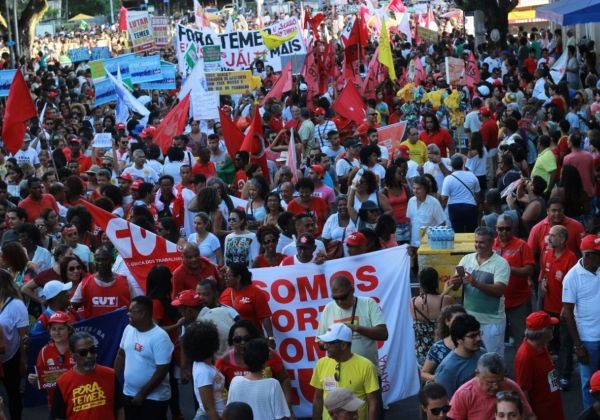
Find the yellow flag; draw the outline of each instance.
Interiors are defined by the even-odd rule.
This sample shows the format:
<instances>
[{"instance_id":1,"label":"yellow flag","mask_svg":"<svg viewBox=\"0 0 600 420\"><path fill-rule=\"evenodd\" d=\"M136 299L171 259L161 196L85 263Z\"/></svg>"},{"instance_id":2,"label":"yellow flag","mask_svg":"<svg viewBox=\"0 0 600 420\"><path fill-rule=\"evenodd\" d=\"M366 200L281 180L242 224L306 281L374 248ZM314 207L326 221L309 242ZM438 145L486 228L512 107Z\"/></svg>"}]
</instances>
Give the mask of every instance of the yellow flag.
<instances>
[{"instance_id":1,"label":"yellow flag","mask_svg":"<svg viewBox=\"0 0 600 420\"><path fill-rule=\"evenodd\" d=\"M394 66L389 36L386 24L385 19L382 19L382 25L380 33L379 46L378 60L381 64L385 65L388 69L390 79L394 81L397 79Z\"/></svg>"},{"instance_id":2,"label":"yellow flag","mask_svg":"<svg viewBox=\"0 0 600 420\"><path fill-rule=\"evenodd\" d=\"M296 37L298 31L296 30L290 34L286 36L279 36L270 34L260 29L258 30L263 38L263 42L266 47L270 50L277 48L286 42Z\"/></svg>"}]
</instances>

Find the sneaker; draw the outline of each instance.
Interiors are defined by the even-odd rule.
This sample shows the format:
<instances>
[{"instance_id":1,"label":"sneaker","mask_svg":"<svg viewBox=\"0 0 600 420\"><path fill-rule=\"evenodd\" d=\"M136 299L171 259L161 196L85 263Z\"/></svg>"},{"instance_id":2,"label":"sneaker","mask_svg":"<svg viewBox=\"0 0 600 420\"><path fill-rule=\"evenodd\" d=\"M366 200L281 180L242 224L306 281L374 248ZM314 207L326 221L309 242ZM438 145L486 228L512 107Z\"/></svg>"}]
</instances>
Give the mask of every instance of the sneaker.
<instances>
[{"instance_id":1,"label":"sneaker","mask_svg":"<svg viewBox=\"0 0 600 420\"><path fill-rule=\"evenodd\" d=\"M561 390L562 391L566 392L569 391L570 387L570 380L565 378L563 378L559 380L559 386Z\"/></svg>"}]
</instances>

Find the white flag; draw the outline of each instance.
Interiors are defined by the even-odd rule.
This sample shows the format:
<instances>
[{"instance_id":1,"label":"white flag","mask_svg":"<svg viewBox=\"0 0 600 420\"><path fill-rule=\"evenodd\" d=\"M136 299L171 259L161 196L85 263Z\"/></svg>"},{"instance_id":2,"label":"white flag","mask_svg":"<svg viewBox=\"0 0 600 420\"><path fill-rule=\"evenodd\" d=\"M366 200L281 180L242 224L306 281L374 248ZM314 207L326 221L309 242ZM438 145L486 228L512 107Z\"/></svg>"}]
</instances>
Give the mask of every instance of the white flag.
<instances>
[{"instance_id":1,"label":"white flag","mask_svg":"<svg viewBox=\"0 0 600 420\"><path fill-rule=\"evenodd\" d=\"M568 53L566 49L560 57L550 69L550 74L555 84L558 84L563 77L566 72L567 65L568 59Z\"/></svg>"},{"instance_id":2,"label":"white flag","mask_svg":"<svg viewBox=\"0 0 600 420\"><path fill-rule=\"evenodd\" d=\"M201 5L198 0L194 0L194 8L195 24L198 29L202 29L207 26L207 22L206 15L205 15L203 7Z\"/></svg>"},{"instance_id":3,"label":"white flag","mask_svg":"<svg viewBox=\"0 0 600 420\"><path fill-rule=\"evenodd\" d=\"M405 12L406 13L401 13L395 12L396 21L399 22L398 25L398 30L402 33L406 35L408 43L412 41L412 37L409 18L409 13Z\"/></svg>"},{"instance_id":4,"label":"white flag","mask_svg":"<svg viewBox=\"0 0 600 420\"><path fill-rule=\"evenodd\" d=\"M123 107L132 111L138 113L143 116L147 116L151 113L147 108L143 106L123 84L121 81L116 79L111 73L107 71L107 76L111 81L115 89L117 96L117 121L119 118L119 110L121 113L121 119L124 115ZM126 122L127 117L125 117L125 121L118 121L121 122ZM118 74L120 76L120 68ZM121 106L121 109L118 107Z\"/></svg>"}]
</instances>

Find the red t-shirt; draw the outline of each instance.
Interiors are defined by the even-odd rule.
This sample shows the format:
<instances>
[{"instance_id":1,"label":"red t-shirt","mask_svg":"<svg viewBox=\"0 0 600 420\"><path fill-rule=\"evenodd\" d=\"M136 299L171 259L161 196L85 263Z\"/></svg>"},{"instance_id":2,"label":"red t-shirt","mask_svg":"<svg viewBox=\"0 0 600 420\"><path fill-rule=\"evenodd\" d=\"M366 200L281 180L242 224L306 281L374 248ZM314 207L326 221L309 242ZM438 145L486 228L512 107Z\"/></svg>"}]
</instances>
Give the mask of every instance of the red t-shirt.
<instances>
[{"instance_id":1,"label":"red t-shirt","mask_svg":"<svg viewBox=\"0 0 600 420\"><path fill-rule=\"evenodd\" d=\"M563 279L567 273L577 262L577 256L571 251L566 248L561 256L555 257L554 249L550 248L542 254L540 264L540 282L545 276L547 285L546 287L547 291L544 297L544 311L554 314L560 314L563 305L562 300Z\"/></svg>"},{"instance_id":2,"label":"red t-shirt","mask_svg":"<svg viewBox=\"0 0 600 420\"><path fill-rule=\"evenodd\" d=\"M226 385L228 387L235 376L243 376L248 372L243 368L235 364L235 361L232 349L226 355L216 361L215 366L225 377ZM266 367L263 370L263 374L265 378L278 377L284 368L283 362L280 355L277 352L270 350L270 356L266 363Z\"/></svg>"},{"instance_id":3,"label":"red t-shirt","mask_svg":"<svg viewBox=\"0 0 600 420\"><path fill-rule=\"evenodd\" d=\"M546 249L546 238L552 226L547 217L533 227L529 235L528 244L534 256L538 255ZM579 247L584 230L583 226L577 221L569 217L565 216L562 225L568 230L568 238L566 244L567 248L577 255L580 253Z\"/></svg>"},{"instance_id":4,"label":"red t-shirt","mask_svg":"<svg viewBox=\"0 0 600 420\"><path fill-rule=\"evenodd\" d=\"M289 256L284 257L280 264L282 266L288 266L295 265L295 256L293 255Z\"/></svg>"},{"instance_id":5,"label":"red t-shirt","mask_svg":"<svg viewBox=\"0 0 600 420\"><path fill-rule=\"evenodd\" d=\"M60 353L53 341L42 348L38 355L36 365L36 371L39 383L42 388L48 391L48 404L51 409L54 398L54 393L58 377L72 368L75 363L68 348L64 354Z\"/></svg>"},{"instance_id":6,"label":"red t-shirt","mask_svg":"<svg viewBox=\"0 0 600 420\"><path fill-rule=\"evenodd\" d=\"M250 321L257 327L259 331L263 330L261 323L262 319L271 317L272 313L268 303L268 295L261 289L253 285L250 285L240 290L235 291L231 287L224 290L220 297L220 303L234 308L240 314L240 319L244 319Z\"/></svg>"},{"instance_id":7,"label":"red t-shirt","mask_svg":"<svg viewBox=\"0 0 600 420\"><path fill-rule=\"evenodd\" d=\"M209 259L200 256L200 266L199 270L193 271L190 270L182 264L173 271L173 299L183 290L196 290L197 283L204 279L213 279L218 285L220 281L220 275L217 268Z\"/></svg>"},{"instance_id":8,"label":"red t-shirt","mask_svg":"<svg viewBox=\"0 0 600 420\"><path fill-rule=\"evenodd\" d=\"M315 221L316 226L315 237L320 236L327 217L329 208L326 202L321 197L311 197L311 201L308 208L306 208L295 199L290 202L287 210L296 216L305 213L311 213Z\"/></svg>"},{"instance_id":9,"label":"red t-shirt","mask_svg":"<svg viewBox=\"0 0 600 420\"><path fill-rule=\"evenodd\" d=\"M503 247L498 237L494 240L493 249L508 262L511 267L523 268L526 265L536 265L530 248L525 241L514 237ZM509 283L504 292L506 309L519 306L530 299L532 291L529 280L529 276L510 274Z\"/></svg>"},{"instance_id":10,"label":"red t-shirt","mask_svg":"<svg viewBox=\"0 0 600 420\"><path fill-rule=\"evenodd\" d=\"M195 175L202 174L209 180L217 175L215 164L211 160L206 164L202 164L199 160L192 166L192 174Z\"/></svg>"},{"instance_id":11,"label":"red t-shirt","mask_svg":"<svg viewBox=\"0 0 600 420\"><path fill-rule=\"evenodd\" d=\"M423 141L427 145L431 144L435 144L440 148L440 157L447 157L447 149L454 147L454 143L450 134L446 129L440 128L439 130L431 133L424 131L419 135L419 140Z\"/></svg>"},{"instance_id":12,"label":"red t-shirt","mask_svg":"<svg viewBox=\"0 0 600 420\"><path fill-rule=\"evenodd\" d=\"M571 165L577 169L581 178L582 185L588 197L589 198L594 197L596 189L595 186L595 170L594 159L589 152L582 150L575 150L565 156L563 160L563 166Z\"/></svg>"},{"instance_id":13,"label":"red t-shirt","mask_svg":"<svg viewBox=\"0 0 600 420\"><path fill-rule=\"evenodd\" d=\"M50 194L42 194L40 201L35 201L29 196L27 197L19 203L19 207L23 208L27 214L27 221L30 223L34 223L36 218L38 218L43 210L47 208L52 208L58 215L59 211L58 206L56 201L54 197Z\"/></svg>"},{"instance_id":14,"label":"red t-shirt","mask_svg":"<svg viewBox=\"0 0 600 420\"><path fill-rule=\"evenodd\" d=\"M496 121L491 119L484 122L480 128L480 133L482 137L484 144L488 150L490 149L497 148L498 144L498 127Z\"/></svg>"},{"instance_id":15,"label":"red t-shirt","mask_svg":"<svg viewBox=\"0 0 600 420\"><path fill-rule=\"evenodd\" d=\"M94 317L111 312L122 307L128 307L130 303L131 295L127 278L122 275L115 274L115 279L111 285L107 287L103 287L98 285L95 280L93 273L82 281L81 293L83 310L83 317L88 318Z\"/></svg>"},{"instance_id":16,"label":"red t-shirt","mask_svg":"<svg viewBox=\"0 0 600 420\"><path fill-rule=\"evenodd\" d=\"M277 253L276 256L275 264L271 264L265 259L264 254L259 254L255 260L255 268L263 268L279 266L284 258L285 256L282 254Z\"/></svg>"},{"instance_id":17,"label":"red t-shirt","mask_svg":"<svg viewBox=\"0 0 600 420\"><path fill-rule=\"evenodd\" d=\"M71 369L59 377L57 383L57 389L52 412L53 418L67 418L71 420L107 419L115 419L117 408L122 405L121 391L114 370L97 364L94 371L87 375L82 375Z\"/></svg>"},{"instance_id":18,"label":"red t-shirt","mask_svg":"<svg viewBox=\"0 0 600 420\"><path fill-rule=\"evenodd\" d=\"M53 268L49 268L42 271L37 274L33 279L33 280L39 287L43 287L47 282L54 280L63 281L59 273L58 275Z\"/></svg>"},{"instance_id":19,"label":"red t-shirt","mask_svg":"<svg viewBox=\"0 0 600 420\"><path fill-rule=\"evenodd\" d=\"M520 346L516 355L514 364L515 368L515 377L516 381L523 391L528 392L529 400L533 411L538 419L564 420L560 388L558 375L554 368L548 349L538 350L533 347L525 340Z\"/></svg>"}]
</instances>

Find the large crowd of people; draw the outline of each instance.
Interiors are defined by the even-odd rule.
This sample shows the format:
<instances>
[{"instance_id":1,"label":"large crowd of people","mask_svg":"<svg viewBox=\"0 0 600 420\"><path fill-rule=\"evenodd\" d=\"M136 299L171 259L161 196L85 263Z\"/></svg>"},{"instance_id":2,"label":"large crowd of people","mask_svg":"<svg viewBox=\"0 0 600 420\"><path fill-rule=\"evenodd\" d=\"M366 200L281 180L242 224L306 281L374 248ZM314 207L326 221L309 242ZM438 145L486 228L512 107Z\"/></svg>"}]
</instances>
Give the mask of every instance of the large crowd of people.
<instances>
[{"instance_id":1,"label":"large crowd of people","mask_svg":"<svg viewBox=\"0 0 600 420\"><path fill-rule=\"evenodd\" d=\"M421 286L408 305L416 339L415 368L420 372L419 413L425 419L574 419L581 413L564 413L561 392L580 392L584 410L579 419L600 419L600 200L600 83L593 40L576 39L572 31L515 28L504 47L490 41L479 43L451 18L437 12L438 42L407 38L403 31L391 30L391 50L398 79L382 78L374 87L363 82L378 46L377 24L366 27L371 35L354 61L356 73L351 78L341 31L357 12L343 14L328 6L314 27L309 9L235 20L235 26L251 29L293 16L312 22L303 28L320 68L324 88L315 94L303 75L294 75L291 91L261 103L280 75L258 58L249 67L264 83L250 94L220 95L221 120L190 121L165 150L153 142L157 126L175 105L185 75L176 75L176 89L145 91L134 85L132 93L151 111L147 120L132 111L127 121L118 121L114 104L94 106L94 84L87 63L66 64L61 58L73 47L107 46L115 57L130 48L122 33L103 26L36 37L30 57L13 57L4 49L0 68L7 69L19 64L40 117L29 120L20 150L13 154L0 147L0 391L8 419L22 419L24 380L46 391L52 419L102 418L145 419L183 419L179 388L190 381L193 385L195 419L295 419L291 378L279 353L268 295L254 282L251 269L312 264L403 246L412 258L408 270ZM331 301L321 311L315 340L323 356L314 363L311 381L313 419L382 419L389 407L382 400L378 342L388 340L386 308L358 293L350 277L340 273L329 283ZM84 201L176 244L182 259L175 271L158 264L140 284L108 236L95 222ZM427 229L444 226L470 235L475 250L461 258L451 276L442 279L436 267L419 266L417 256L427 240ZM98 341L86 331L75 331L72 324L126 307L130 323L123 332L113 367L97 365ZM253 119L259 113L266 161L244 150L227 150L229 127L256 130ZM333 106L346 83L356 83L364 101L365 119L359 123L340 115ZM474 55L481 79L474 85L447 82L444 68L447 56L467 60ZM27 371L28 336L48 332L50 342L38 353L35 371ZM389 145L379 142L379 128L406 121L405 131ZM549 70L565 51L569 54L563 78L557 81ZM94 148L93 139L98 133L110 133L112 148ZM506 345L517 348L511 379L507 374ZM170 45L156 52L165 61L176 62L176 52ZM323 50L332 47L333 65L323 74ZM297 161L290 167L289 139L295 139ZM571 387L578 366L581 390ZM422 78L414 78L415 65L423 70ZM212 24L224 30L228 20ZM0 125L6 105L0 102ZM422 21L412 15L413 28Z\"/></svg>"}]
</instances>

